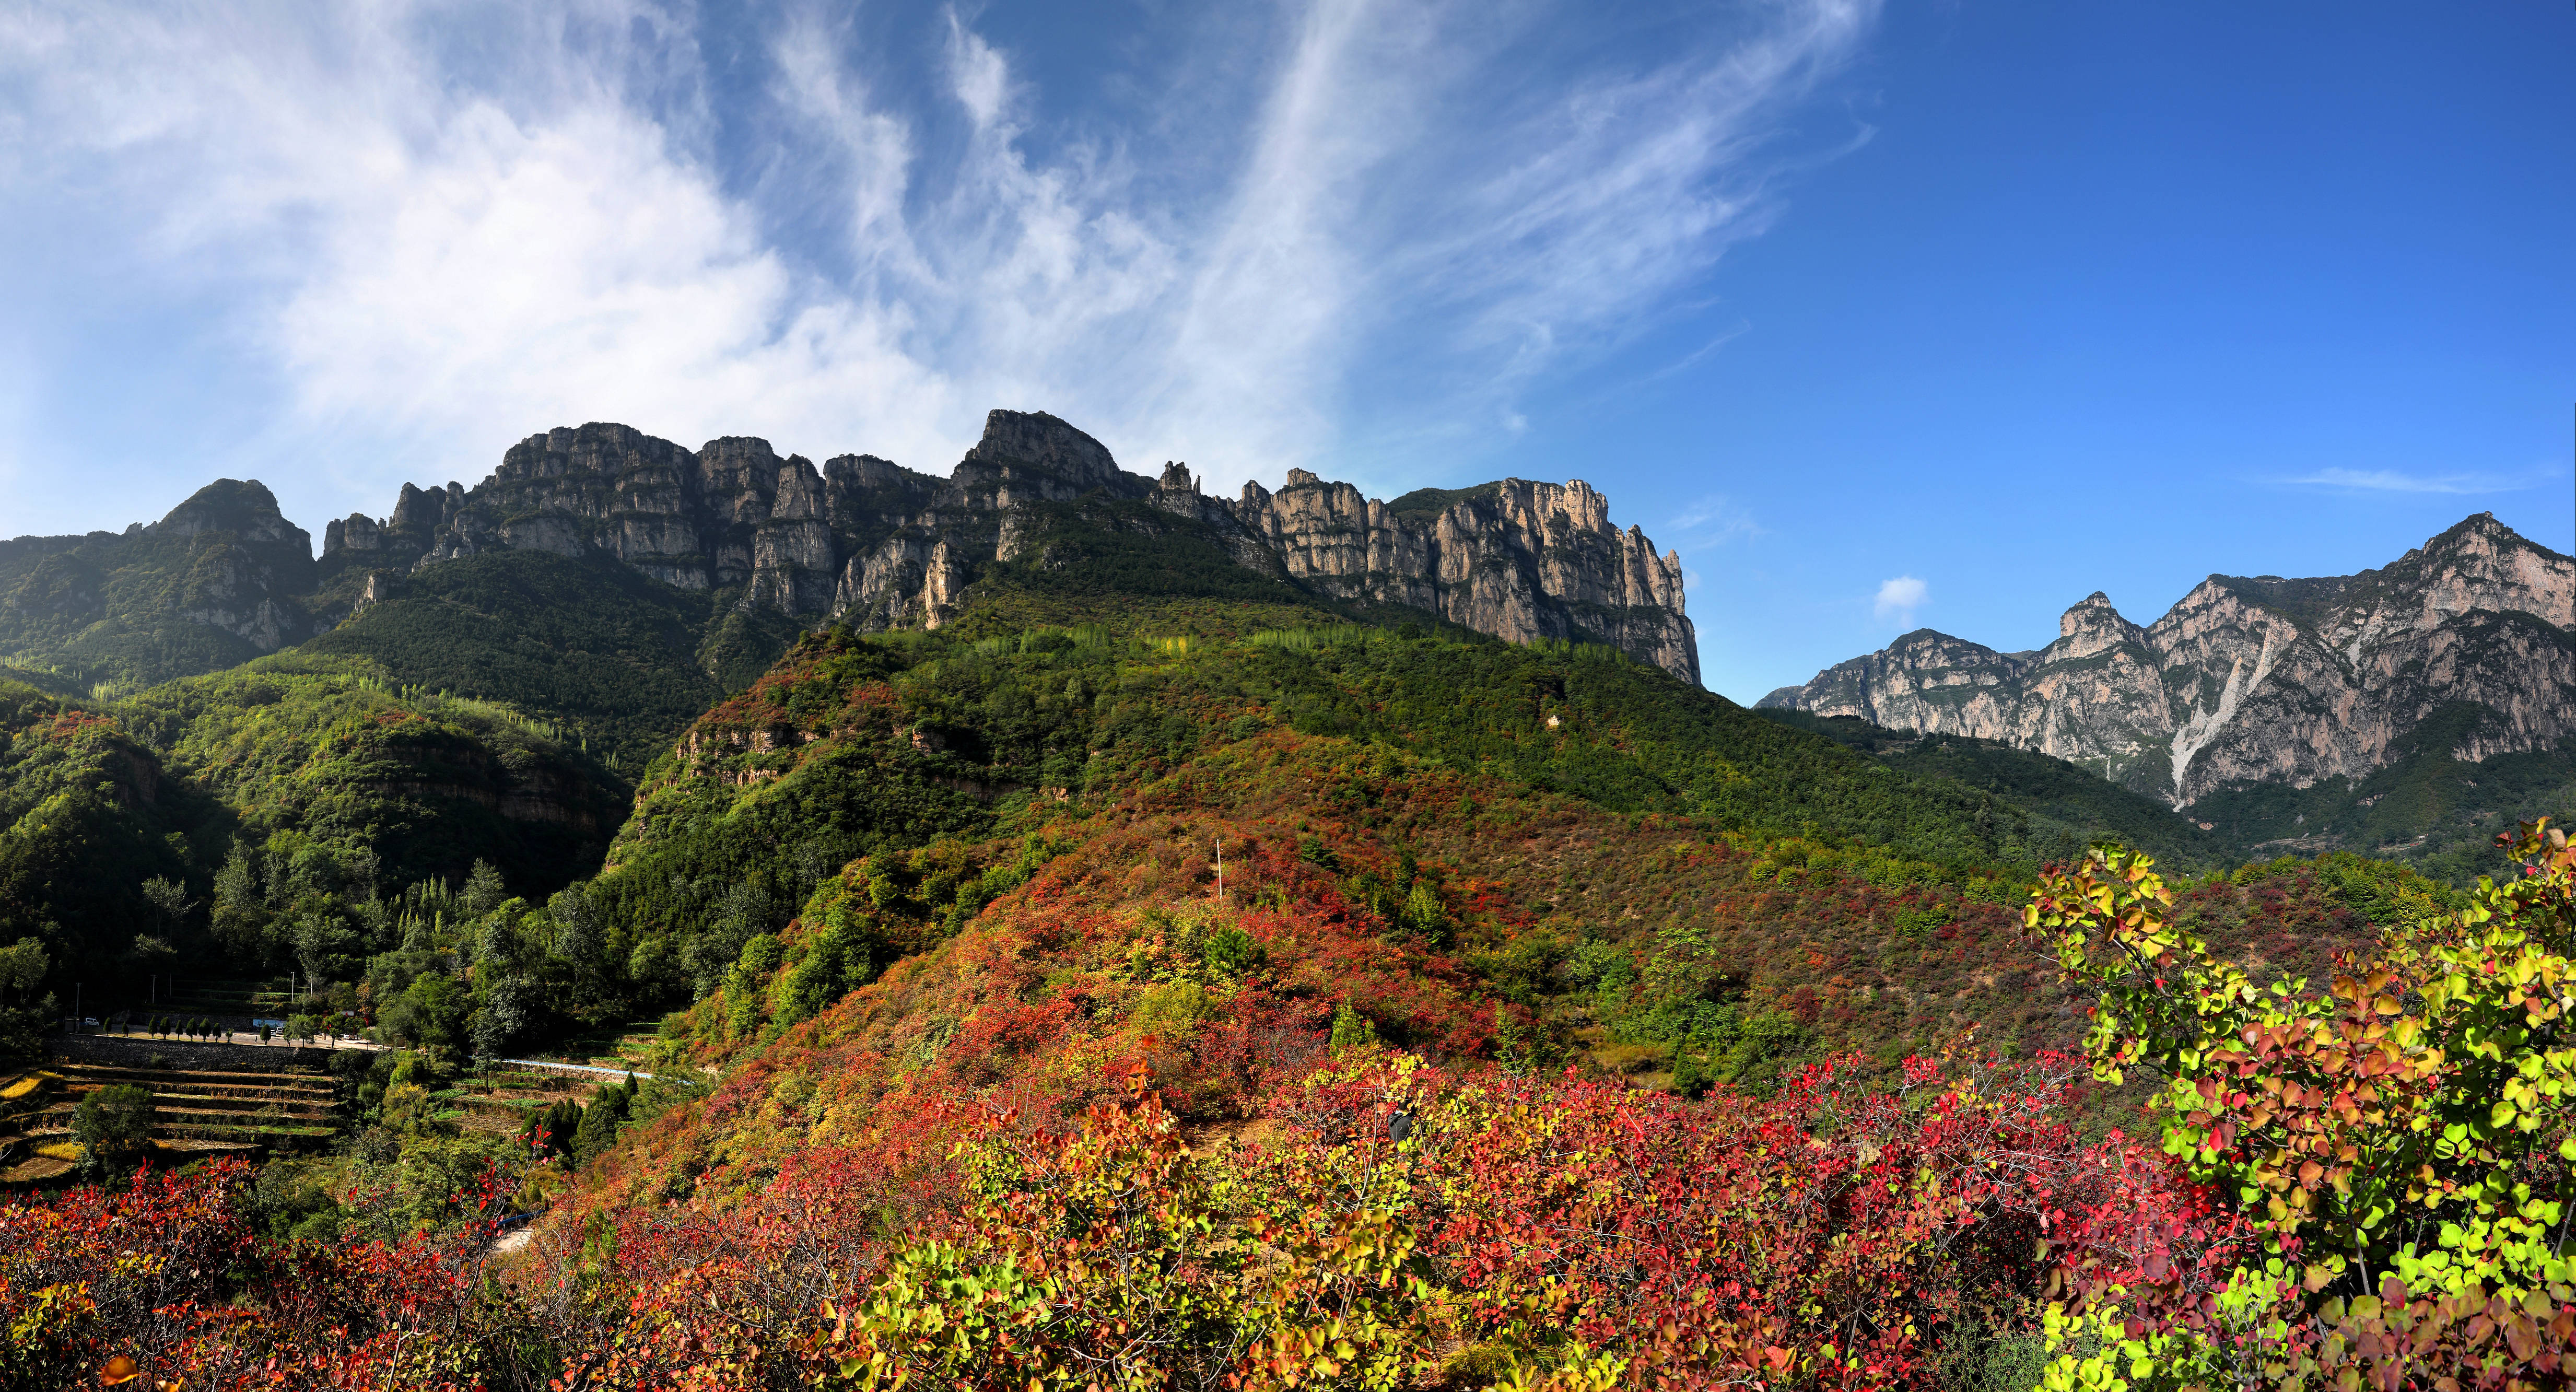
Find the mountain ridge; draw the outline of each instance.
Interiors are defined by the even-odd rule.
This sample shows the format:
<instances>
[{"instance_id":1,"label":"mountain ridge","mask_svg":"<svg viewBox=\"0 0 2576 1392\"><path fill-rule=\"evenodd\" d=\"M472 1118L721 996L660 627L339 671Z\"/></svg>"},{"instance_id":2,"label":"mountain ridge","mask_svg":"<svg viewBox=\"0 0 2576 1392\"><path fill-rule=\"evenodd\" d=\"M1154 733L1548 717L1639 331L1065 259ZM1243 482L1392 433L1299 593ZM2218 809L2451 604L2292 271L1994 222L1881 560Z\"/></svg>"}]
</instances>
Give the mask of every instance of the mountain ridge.
<instances>
[{"instance_id":1,"label":"mountain ridge","mask_svg":"<svg viewBox=\"0 0 2576 1392\"><path fill-rule=\"evenodd\" d=\"M1995 739L2070 760L2179 809L2250 788L2357 784L2403 760L2435 753L2461 763L2554 750L2576 734L2576 560L2532 543L2484 512L2468 518L2387 565L2344 577L2209 576L2150 626L2127 621L2099 590L2065 611L2057 640L2041 649L2006 653L1925 628L1762 698L1760 706L1863 719L1890 728ZM2422 750L2415 734L2462 707L2472 712L2441 751Z\"/></svg>"},{"instance_id":2,"label":"mountain ridge","mask_svg":"<svg viewBox=\"0 0 2576 1392\"><path fill-rule=\"evenodd\" d=\"M1039 575L1074 571L1106 550L1125 553L1123 585L1186 550L1276 584L1268 598L1290 603L1406 607L1510 641L1597 638L1696 684L1700 667L1677 555L1609 522L1607 499L1585 484L1498 480L1462 490L1417 490L1390 503L1297 469L1278 493L1249 482L1238 500L1208 497L1186 465L1167 463L1156 478L1127 472L1096 439L1048 413L999 410L945 480L868 454L838 454L819 466L752 436L719 436L695 451L618 423L560 427L521 439L481 483L403 484L388 515L333 518L321 531L321 555L258 481L216 480L154 522L80 535L0 540L0 663L124 689L218 670L314 639L374 605L403 596L408 576L492 552L543 552L574 561L600 555L703 601L705 637L707 675L736 685L765 668L794 628L838 620L863 631L938 627L966 612L968 587L1012 567Z\"/></svg>"},{"instance_id":3,"label":"mountain ridge","mask_svg":"<svg viewBox=\"0 0 2576 1392\"><path fill-rule=\"evenodd\" d=\"M1440 508L1401 510L1300 469L1278 493L1248 482L1239 501L1207 496L1185 464L1168 463L1155 479L1124 471L1100 442L1050 414L993 410L983 435L945 480L862 453L833 456L820 466L753 437L719 437L695 452L615 423L558 428L511 446L500 469L474 488L419 489L407 484L387 518L355 514L327 525L321 566L326 574L418 568L492 549L535 549L574 557L598 550L682 589L742 589L737 608L851 622L862 631L943 625L962 611L964 588L989 567L1045 554L1058 529L1049 508L1094 499L1144 504L1229 554L1239 565L1336 599L1415 608L1507 640L1598 638L1697 683L1696 635L1686 616L1678 554L1657 555L1640 530L1610 524L1607 499L1578 479L1562 485L1507 479L1443 495Z\"/></svg>"}]
</instances>

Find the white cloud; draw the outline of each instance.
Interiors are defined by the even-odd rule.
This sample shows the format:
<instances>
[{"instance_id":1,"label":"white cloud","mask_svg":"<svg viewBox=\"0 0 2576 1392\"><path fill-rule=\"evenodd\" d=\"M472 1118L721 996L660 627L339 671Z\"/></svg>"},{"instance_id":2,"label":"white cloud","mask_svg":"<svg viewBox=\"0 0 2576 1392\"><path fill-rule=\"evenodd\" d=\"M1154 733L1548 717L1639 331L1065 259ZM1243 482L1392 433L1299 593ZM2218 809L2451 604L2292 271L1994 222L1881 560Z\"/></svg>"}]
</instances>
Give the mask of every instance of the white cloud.
<instances>
[{"instance_id":1,"label":"white cloud","mask_svg":"<svg viewBox=\"0 0 2576 1392\"><path fill-rule=\"evenodd\" d=\"M378 510L396 478L479 477L503 441L556 424L614 418L691 445L719 433L758 433L808 454L859 448L944 471L995 405L1057 410L1134 459L1189 458L1217 485L1328 458L1357 432L1518 433L1517 385L1651 321L1679 287L1771 217L1769 139L1783 111L1858 46L1877 12L1869 0L1802 0L1759 10L1739 30L1699 32L1658 59L1537 74L1526 68L1547 7L1319 0L1295 6L1229 125L1221 106L1195 128L1039 126L1036 79L962 17L947 19L943 63L924 73L944 111L884 75L910 56L860 53L848 22L814 9L767 21L759 90L746 95L698 54L692 11L633 0L518 5L396 2L262 15L151 4L37 5L0 18L0 211L67 205L99 229L83 264L23 271L160 277L224 317L215 339L275 380L282 407L257 452L328 458L349 501ZM1353 377L1401 370L1424 384L1388 419L1354 424L1343 401Z\"/></svg>"},{"instance_id":2,"label":"white cloud","mask_svg":"<svg viewBox=\"0 0 2576 1392\"><path fill-rule=\"evenodd\" d=\"M2361 470L2333 467L2285 480L2291 484L2359 491L2437 494L2475 494L2523 490L2564 479L2564 471L2536 471L2519 477L2487 473L2411 474L2389 469Z\"/></svg>"},{"instance_id":3,"label":"white cloud","mask_svg":"<svg viewBox=\"0 0 2576 1392\"><path fill-rule=\"evenodd\" d=\"M1873 609L1875 618L1883 623L1893 621L1899 626L1909 628L1913 625L1916 611L1928 604L1928 588L1924 580L1912 576L1899 576L1883 581L1876 594Z\"/></svg>"}]
</instances>

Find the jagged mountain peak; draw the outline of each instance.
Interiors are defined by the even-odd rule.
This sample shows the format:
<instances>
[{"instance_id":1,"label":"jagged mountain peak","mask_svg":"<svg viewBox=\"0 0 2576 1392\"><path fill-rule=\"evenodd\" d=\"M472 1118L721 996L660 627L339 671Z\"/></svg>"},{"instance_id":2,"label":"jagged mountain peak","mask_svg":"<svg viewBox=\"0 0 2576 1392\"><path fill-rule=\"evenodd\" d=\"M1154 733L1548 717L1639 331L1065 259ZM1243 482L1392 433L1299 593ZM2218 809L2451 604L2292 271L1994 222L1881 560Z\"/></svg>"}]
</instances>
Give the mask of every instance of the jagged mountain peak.
<instances>
[{"instance_id":1,"label":"jagged mountain peak","mask_svg":"<svg viewBox=\"0 0 2576 1392\"><path fill-rule=\"evenodd\" d=\"M2060 621L2060 637L2068 637L2105 626L2127 624L2105 592L2097 590L2063 612Z\"/></svg>"},{"instance_id":2,"label":"jagged mountain peak","mask_svg":"<svg viewBox=\"0 0 2576 1392\"><path fill-rule=\"evenodd\" d=\"M1026 465L1048 470L1080 488L1102 487L1123 491L1129 479L1106 446L1074 426L1048 413L995 409L988 412L984 433L957 468Z\"/></svg>"},{"instance_id":3,"label":"jagged mountain peak","mask_svg":"<svg viewBox=\"0 0 2576 1392\"><path fill-rule=\"evenodd\" d=\"M2576 731L2576 561L2527 541L2487 513L2469 517L2388 566L2344 577L2210 576L2146 629L2128 622L2099 591L2064 612L2059 637L2035 662L1962 643L1941 648L1937 664L1918 634L1765 697L1764 705L1864 718L1894 728L1995 738L2078 762L2180 807L2219 790L2277 782L2304 789L2328 778L2361 778L2412 748L2412 731L2442 711L2475 727L2458 744L2463 758L2550 748Z\"/></svg>"},{"instance_id":4,"label":"jagged mountain peak","mask_svg":"<svg viewBox=\"0 0 2576 1392\"><path fill-rule=\"evenodd\" d=\"M2537 546L2495 517L2492 511L2483 511L2469 516L2428 541L2422 550L2430 551L2449 546L2456 546L2481 538L2509 544Z\"/></svg>"},{"instance_id":5,"label":"jagged mountain peak","mask_svg":"<svg viewBox=\"0 0 2576 1392\"><path fill-rule=\"evenodd\" d=\"M1921 627L1901 635L1890 643L1888 652L1970 650L1989 653L1996 651L1983 645L1928 627Z\"/></svg>"},{"instance_id":6,"label":"jagged mountain peak","mask_svg":"<svg viewBox=\"0 0 2576 1392\"><path fill-rule=\"evenodd\" d=\"M2041 654L2042 663L2088 661L2113 648L2147 643L2147 632L2120 614L2105 593L2097 590L2061 614L2058 639Z\"/></svg>"}]
</instances>

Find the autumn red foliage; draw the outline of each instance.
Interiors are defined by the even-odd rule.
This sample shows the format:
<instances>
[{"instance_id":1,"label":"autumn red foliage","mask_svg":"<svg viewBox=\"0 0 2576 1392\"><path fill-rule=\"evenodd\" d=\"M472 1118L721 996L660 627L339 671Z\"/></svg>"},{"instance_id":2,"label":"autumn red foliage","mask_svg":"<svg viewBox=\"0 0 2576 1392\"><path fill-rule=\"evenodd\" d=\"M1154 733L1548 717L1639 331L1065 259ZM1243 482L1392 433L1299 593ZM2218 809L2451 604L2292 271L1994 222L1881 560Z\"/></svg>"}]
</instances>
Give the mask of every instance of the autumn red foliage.
<instances>
[{"instance_id":1,"label":"autumn red foliage","mask_svg":"<svg viewBox=\"0 0 2576 1392\"><path fill-rule=\"evenodd\" d=\"M492 1224L472 1223L442 1234L341 1245L273 1241L257 1236L243 1218L247 1163L227 1158L174 1172L145 1169L118 1187L79 1187L57 1197L0 1204L0 1311L10 1335L0 1353L0 1386L34 1389L98 1385L118 1377L127 1362L139 1373L134 1385L163 1389L326 1389L369 1392L416 1388L479 1388L519 1370L532 1332L516 1306L485 1278ZM502 1180L494 1174L475 1197L483 1209L498 1210Z\"/></svg>"}]
</instances>

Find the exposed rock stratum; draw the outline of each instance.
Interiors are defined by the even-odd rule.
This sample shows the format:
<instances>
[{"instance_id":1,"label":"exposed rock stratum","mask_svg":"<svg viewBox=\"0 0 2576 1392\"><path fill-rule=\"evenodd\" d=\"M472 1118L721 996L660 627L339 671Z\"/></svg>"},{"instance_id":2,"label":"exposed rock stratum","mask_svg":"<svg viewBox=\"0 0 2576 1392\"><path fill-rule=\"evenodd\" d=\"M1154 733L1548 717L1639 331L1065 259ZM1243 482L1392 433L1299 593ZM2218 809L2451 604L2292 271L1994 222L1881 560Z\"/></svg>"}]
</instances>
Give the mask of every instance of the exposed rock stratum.
<instances>
[{"instance_id":1,"label":"exposed rock stratum","mask_svg":"<svg viewBox=\"0 0 2576 1392\"><path fill-rule=\"evenodd\" d=\"M781 458L760 438L721 437L694 451L616 423L554 429L509 448L499 469L476 487L404 488L388 518L357 515L327 524L324 566L406 571L495 548L607 554L665 583L692 589L741 588L739 605L878 629L947 623L980 570L1028 555L1048 506L1103 498L1141 504L1214 538L1238 564L1342 600L1411 607L1507 640L1596 638L1695 684L1700 672L1678 556L1609 521L1608 499L1579 480L1560 485L1508 479L1468 490L1414 493L1390 503L1297 469L1277 493L1248 483L1238 501L1205 496L1186 466L1168 465L1157 479L1125 472L1100 442L1049 414L993 410L980 439L945 480L866 455Z\"/></svg>"}]
</instances>

